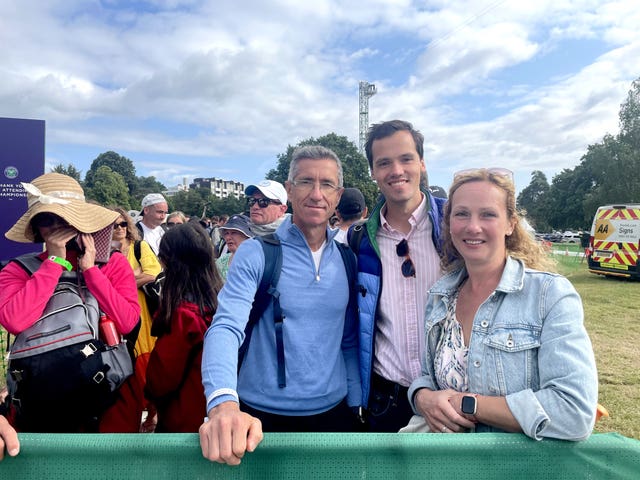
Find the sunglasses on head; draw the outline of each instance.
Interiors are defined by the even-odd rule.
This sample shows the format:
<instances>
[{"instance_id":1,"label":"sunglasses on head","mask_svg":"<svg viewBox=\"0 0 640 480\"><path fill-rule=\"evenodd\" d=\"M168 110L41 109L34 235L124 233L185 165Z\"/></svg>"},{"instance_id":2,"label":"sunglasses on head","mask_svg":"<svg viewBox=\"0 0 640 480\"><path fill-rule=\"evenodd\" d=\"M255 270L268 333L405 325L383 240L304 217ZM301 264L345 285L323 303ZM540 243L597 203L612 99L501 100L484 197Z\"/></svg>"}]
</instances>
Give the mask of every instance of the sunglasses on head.
<instances>
[{"instance_id":1,"label":"sunglasses on head","mask_svg":"<svg viewBox=\"0 0 640 480\"><path fill-rule=\"evenodd\" d=\"M405 277L415 277L416 275L415 267L409 255L409 248L407 240L403 239L401 242L396 245L396 254L400 257L404 257L405 259L401 266L402 275Z\"/></svg>"},{"instance_id":2,"label":"sunglasses on head","mask_svg":"<svg viewBox=\"0 0 640 480\"><path fill-rule=\"evenodd\" d=\"M120 222L114 223L114 228L119 228L117 227L123 228L127 228L128 224L126 221L124 221Z\"/></svg>"},{"instance_id":3,"label":"sunglasses on head","mask_svg":"<svg viewBox=\"0 0 640 480\"><path fill-rule=\"evenodd\" d=\"M250 208L252 207L257 203L260 208L265 208L270 204L280 204L280 202L279 201L266 198L257 198L251 197L247 199L247 204Z\"/></svg>"},{"instance_id":4,"label":"sunglasses on head","mask_svg":"<svg viewBox=\"0 0 640 480\"><path fill-rule=\"evenodd\" d=\"M489 168L481 168L465 169L454 173L454 180L462 176L471 175L480 173L485 172L492 175L508 178L514 184L514 175L512 171L508 169L500 167L491 167Z\"/></svg>"}]
</instances>

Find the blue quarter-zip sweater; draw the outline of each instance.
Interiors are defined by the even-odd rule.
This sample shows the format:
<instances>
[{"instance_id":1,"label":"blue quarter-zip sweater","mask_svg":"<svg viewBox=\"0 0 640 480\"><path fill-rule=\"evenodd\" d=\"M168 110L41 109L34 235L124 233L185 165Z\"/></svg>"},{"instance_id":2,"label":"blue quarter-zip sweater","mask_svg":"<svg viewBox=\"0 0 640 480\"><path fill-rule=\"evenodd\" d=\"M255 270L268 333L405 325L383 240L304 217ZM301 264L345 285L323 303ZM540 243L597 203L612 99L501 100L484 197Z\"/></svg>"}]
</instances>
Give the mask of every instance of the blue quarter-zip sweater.
<instances>
[{"instance_id":1,"label":"blue quarter-zip sweater","mask_svg":"<svg viewBox=\"0 0 640 480\"><path fill-rule=\"evenodd\" d=\"M211 326L205 336L202 374L208 410L227 400L236 400L236 394L252 408L280 415L313 415L330 410L347 397L349 406L359 406L362 402L357 350L357 318L348 312L349 287L342 257L333 239L335 233L327 228L327 245L322 254L318 273L315 268L310 248L300 229L288 219L275 231L282 245L283 264L277 289L280 293L280 303L284 316L283 326L286 373L286 388L278 387L275 333L272 305L268 307L254 328L249 346L239 374L237 370L238 349L244 338L244 330L255 294L263 274L265 261L262 247L256 239L243 242L235 254L224 286L219 295L219 305Z\"/></svg>"}]
</instances>

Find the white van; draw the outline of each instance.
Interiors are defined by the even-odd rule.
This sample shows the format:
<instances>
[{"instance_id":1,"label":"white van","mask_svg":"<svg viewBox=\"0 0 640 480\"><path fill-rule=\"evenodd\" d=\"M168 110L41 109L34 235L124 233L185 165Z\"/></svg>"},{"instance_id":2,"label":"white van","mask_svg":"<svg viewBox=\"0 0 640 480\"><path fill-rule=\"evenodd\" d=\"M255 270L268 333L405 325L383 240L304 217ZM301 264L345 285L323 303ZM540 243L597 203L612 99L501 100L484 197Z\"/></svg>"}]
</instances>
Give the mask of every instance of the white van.
<instances>
[{"instance_id":1,"label":"white van","mask_svg":"<svg viewBox=\"0 0 640 480\"><path fill-rule=\"evenodd\" d=\"M591 229L589 246L587 251L589 271L596 274L618 276L630 278L640 278L640 271L638 263L638 254L640 239L640 204L629 204L627 205L608 205L599 207L594 217Z\"/></svg>"}]
</instances>

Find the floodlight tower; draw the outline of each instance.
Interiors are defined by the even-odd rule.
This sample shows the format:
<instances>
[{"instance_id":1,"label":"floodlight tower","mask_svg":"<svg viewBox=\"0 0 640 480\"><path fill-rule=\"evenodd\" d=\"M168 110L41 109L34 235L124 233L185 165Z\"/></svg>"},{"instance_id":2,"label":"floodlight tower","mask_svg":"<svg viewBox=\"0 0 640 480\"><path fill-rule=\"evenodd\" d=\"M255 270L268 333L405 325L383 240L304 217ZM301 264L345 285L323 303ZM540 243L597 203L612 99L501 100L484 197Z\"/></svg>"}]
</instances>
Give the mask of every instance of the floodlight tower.
<instances>
[{"instance_id":1,"label":"floodlight tower","mask_svg":"<svg viewBox=\"0 0 640 480\"><path fill-rule=\"evenodd\" d=\"M369 98L376 94L376 86L365 81L360 81L359 84L359 150L364 155L365 146L367 133L369 126L368 113L369 115Z\"/></svg>"}]
</instances>

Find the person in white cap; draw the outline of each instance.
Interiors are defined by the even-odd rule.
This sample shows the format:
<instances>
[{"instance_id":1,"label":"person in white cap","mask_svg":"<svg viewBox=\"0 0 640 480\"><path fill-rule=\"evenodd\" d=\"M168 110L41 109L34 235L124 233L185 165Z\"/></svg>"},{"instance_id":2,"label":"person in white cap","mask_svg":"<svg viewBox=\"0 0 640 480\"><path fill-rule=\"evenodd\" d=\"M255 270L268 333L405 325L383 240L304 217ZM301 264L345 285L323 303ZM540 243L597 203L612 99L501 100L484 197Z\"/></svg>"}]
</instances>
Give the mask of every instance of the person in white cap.
<instances>
[{"instance_id":1,"label":"person in white cap","mask_svg":"<svg viewBox=\"0 0 640 480\"><path fill-rule=\"evenodd\" d=\"M166 226L164 221L168 212L168 205L165 198L160 193L150 193L143 198L141 206L143 210L139 213L142 215L142 220L136 223L137 228L139 229L141 238L145 240L151 247L153 251L157 256L159 249L159 243L166 230Z\"/></svg>"},{"instance_id":2,"label":"person in white cap","mask_svg":"<svg viewBox=\"0 0 640 480\"><path fill-rule=\"evenodd\" d=\"M256 184L247 186L244 193L247 197L247 204L252 224L251 228L255 235L262 236L274 232L286 218L287 204L287 193L283 185L277 181L269 180L264 180Z\"/></svg>"}]
</instances>

